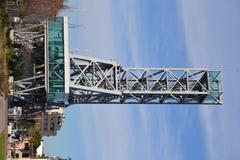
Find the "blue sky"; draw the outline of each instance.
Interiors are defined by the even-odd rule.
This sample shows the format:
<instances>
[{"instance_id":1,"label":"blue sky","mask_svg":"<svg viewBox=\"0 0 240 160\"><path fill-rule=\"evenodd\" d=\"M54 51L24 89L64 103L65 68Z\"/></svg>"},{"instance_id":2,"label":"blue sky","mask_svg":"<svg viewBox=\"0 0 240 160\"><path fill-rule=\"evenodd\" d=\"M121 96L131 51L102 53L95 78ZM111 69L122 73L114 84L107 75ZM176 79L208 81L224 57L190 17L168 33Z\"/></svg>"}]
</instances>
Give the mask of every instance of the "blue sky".
<instances>
[{"instance_id":1,"label":"blue sky","mask_svg":"<svg viewBox=\"0 0 240 160\"><path fill-rule=\"evenodd\" d=\"M97 57L118 60L123 66L130 67L196 67L223 70L224 92L224 106L146 105L77 105L71 106L65 110L66 118L62 128L57 137L45 138L45 152L50 155L58 155L78 160L94 160L98 159L107 160L147 160L165 159L170 160L215 160L228 159L235 160L240 159L239 147L240 149L240 128L238 123L240 119L240 109L238 103L240 85L238 81L240 68L239 57L240 47L239 43L240 37L240 9L240 2L236 0L201 0L195 1L177 0L123 0L119 1L109 0L69 0L69 6L77 7L84 10L77 12L63 11L62 15L69 15L71 23L87 26L87 30L70 29L70 48L91 50L91 53L81 53Z\"/></svg>"}]
</instances>

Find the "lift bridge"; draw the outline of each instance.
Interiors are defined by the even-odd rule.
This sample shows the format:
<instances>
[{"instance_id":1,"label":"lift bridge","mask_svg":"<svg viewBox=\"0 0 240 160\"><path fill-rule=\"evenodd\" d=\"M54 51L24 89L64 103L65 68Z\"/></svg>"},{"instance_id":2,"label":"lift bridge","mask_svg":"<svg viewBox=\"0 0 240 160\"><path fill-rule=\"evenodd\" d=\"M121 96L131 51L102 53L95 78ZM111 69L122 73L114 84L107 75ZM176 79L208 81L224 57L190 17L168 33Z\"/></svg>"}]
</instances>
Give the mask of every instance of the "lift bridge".
<instances>
[{"instance_id":1,"label":"lift bridge","mask_svg":"<svg viewBox=\"0 0 240 160\"><path fill-rule=\"evenodd\" d=\"M48 107L61 106L65 107L74 104L214 104L218 105L223 103L222 96L223 93L222 88L221 71L214 71L206 69L180 68L130 68L121 66L117 61L88 57L78 54L70 54L68 46L68 21L67 17L57 17L53 20L49 20L42 25L42 29L35 30L33 26L14 31L15 42L20 42L31 43L38 42L41 38L44 42L44 58L43 63L44 69L41 75L34 73L32 77L13 81L13 105L23 105L29 107Z\"/></svg>"}]
</instances>

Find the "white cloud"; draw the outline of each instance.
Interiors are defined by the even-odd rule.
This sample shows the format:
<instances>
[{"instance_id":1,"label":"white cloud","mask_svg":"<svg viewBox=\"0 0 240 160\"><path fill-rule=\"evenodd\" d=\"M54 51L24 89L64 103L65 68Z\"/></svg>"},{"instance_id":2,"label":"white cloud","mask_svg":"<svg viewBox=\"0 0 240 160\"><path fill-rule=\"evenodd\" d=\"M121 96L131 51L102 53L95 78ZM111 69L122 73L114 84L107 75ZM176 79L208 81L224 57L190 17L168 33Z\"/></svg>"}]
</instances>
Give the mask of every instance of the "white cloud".
<instances>
[{"instance_id":1,"label":"white cloud","mask_svg":"<svg viewBox=\"0 0 240 160\"><path fill-rule=\"evenodd\" d=\"M82 11L70 13L70 22L82 26L86 26L87 29L70 29L70 45L73 49L88 50L90 52L81 52L81 54L103 58L108 58L108 59L112 58L116 51L114 47L115 45L115 40L113 35L115 30L112 23L111 6L111 0L101 0L101 3L97 0L85 0L81 1L77 1L78 7L74 6L69 6L82 9Z\"/></svg>"},{"instance_id":2,"label":"white cloud","mask_svg":"<svg viewBox=\"0 0 240 160\"><path fill-rule=\"evenodd\" d=\"M219 1L206 1L208 0L195 1L181 0L182 15L186 36L186 44L189 58L195 67L208 67L212 69L218 69L223 70L224 88L224 95L225 99L224 106L220 107L214 106L208 106L210 107L203 106L199 109L206 139L206 143L208 151L208 159L239 159L240 155L238 151L240 140L239 136L240 132L240 128L238 125L239 118L238 114L240 110L238 106L238 89L240 88L238 80L240 78L237 70L240 66L238 61L239 57L240 48L238 44L240 35L239 29L240 25L239 14L240 16L239 5L238 1L229 1L225 0Z\"/></svg>"},{"instance_id":3,"label":"white cloud","mask_svg":"<svg viewBox=\"0 0 240 160\"><path fill-rule=\"evenodd\" d=\"M81 119L81 123L85 125L89 123L86 117L90 115L93 119L93 124L92 128L85 131L86 139L90 139L94 136L96 140L96 147L100 149L100 153L101 159L122 159L127 160L139 156L139 158L154 159L157 154L163 159L174 159L178 156L181 156L179 146L173 139L169 129L167 116L164 112L156 119L157 123L157 128L153 128L152 123L152 116L148 111L150 110L144 106L134 106L134 114L131 110L133 106L125 106L107 106L91 107L91 111ZM88 12L83 19L85 20L89 27L88 33L85 33L84 37L88 37L88 46L96 51L97 57L118 57L119 52L118 52L113 35L114 33L119 32L127 35L128 41L129 53L122 53L122 56L127 56L132 67L137 66L143 66L140 54L141 43L140 39L139 20L137 17L139 11L137 8L137 1L132 1L124 0L119 3L118 7L122 14L121 22L118 22L120 27L116 27L118 24L113 25L113 19L111 10L113 9L109 0L105 0L100 2L86 2ZM92 141L89 141L86 154L91 158L90 154L93 154L91 148L93 144ZM156 129L161 131L161 135L152 138ZM139 122L137 122L138 128L134 122L134 116L139 116ZM94 135L86 133L93 131L94 127ZM155 148L157 143L162 145L157 145L158 148ZM140 132L137 136L136 130ZM128 109L125 107L131 107Z\"/></svg>"},{"instance_id":4,"label":"white cloud","mask_svg":"<svg viewBox=\"0 0 240 160\"><path fill-rule=\"evenodd\" d=\"M122 159L126 160L137 159L177 159L181 159L181 146L180 142L181 136L181 131L177 129L174 133L170 130L171 124L169 123L168 110L169 109L165 108L155 111L158 112L158 117L154 117L153 113L156 106L143 106L145 105L137 106L109 106L92 106L86 105L87 109L79 109L79 122L82 130L81 139L84 146L85 156L86 159L96 159L100 157L102 159ZM77 20L72 17L72 21L79 22L79 25L88 25L88 31L78 31L77 34L72 34L72 45L81 49L88 49L93 50L96 52L90 56L109 58L114 58L118 57L118 54L124 54L120 57L127 57L128 62L121 62L130 64L133 66L144 66L140 51L141 45L143 45L140 39L141 35L141 31L139 28L139 9L137 5L138 1L123 0L119 2L119 9L122 14L122 19L117 24L113 24L113 9L111 5L112 0L101 0L101 2L94 0L89 1L85 0L80 3L78 7L86 9L86 13L80 12ZM116 39L114 36L116 32L119 32L126 35L128 45L129 53L119 53L118 49L121 47L116 44ZM168 14L164 14L162 18L168 17ZM189 120L186 117L182 123ZM157 37L155 41L160 41ZM151 124L155 121L156 125ZM155 134L159 131L159 135ZM133 122L137 120L139 122Z\"/></svg>"}]
</instances>

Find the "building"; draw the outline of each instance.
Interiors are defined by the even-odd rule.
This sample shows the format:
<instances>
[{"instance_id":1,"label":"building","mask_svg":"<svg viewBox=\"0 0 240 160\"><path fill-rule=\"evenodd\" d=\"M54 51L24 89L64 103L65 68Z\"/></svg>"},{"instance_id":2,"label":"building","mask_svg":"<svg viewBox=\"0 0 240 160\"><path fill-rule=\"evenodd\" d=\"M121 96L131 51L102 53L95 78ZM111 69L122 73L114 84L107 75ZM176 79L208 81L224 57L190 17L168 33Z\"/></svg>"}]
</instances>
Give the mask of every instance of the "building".
<instances>
[{"instance_id":1,"label":"building","mask_svg":"<svg viewBox=\"0 0 240 160\"><path fill-rule=\"evenodd\" d=\"M20 107L14 107L12 108L8 108L8 119L11 120L16 120L20 118L22 114L22 108Z\"/></svg>"},{"instance_id":2,"label":"building","mask_svg":"<svg viewBox=\"0 0 240 160\"><path fill-rule=\"evenodd\" d=\"M20 20L20 13L19 4L17 0L9 0L8 3L8 11L10 18L11 23L12 21L12 25L14 25L16 23L20 22L21 18Z\"/></svg>"},{"instance_id":3,"label":"building","mask_svg":"<svg viewBox=\"0 0 240 160\"><path fill-rule=\"evenodd\" d=\"M33 157L34 153L33 146L31 142L30 143L31 139L30 137L26 137L20 141L18 141L18 142L14 144L13 149L12 156L12 160L21 159L28 159L32 157Z\"/></svg>"},{"instance_id":4,"label":"building","mask_svg":"<svg viewBox=\"0 0 240 160\"><path fill-rule=\"evenodd\" d=\"M63 108L59 108L57 109L47 110L46 112L42 114L41 127L41 135L44 136L55 136L57 135L57 131L60 130L61 127L64 119L64 112Z\"/></svg>"},{"instance_id":5,"label":"building","mask_svg":"<svg viewBox=\"0 0 240 160\"><path fill-rule=\"evenodd\" d=\"M43 140L41 140L41 144L40 145L36 150L36 156L38 157L42 157L44 155L43 152Z\"/></svg>"}]
</instances>

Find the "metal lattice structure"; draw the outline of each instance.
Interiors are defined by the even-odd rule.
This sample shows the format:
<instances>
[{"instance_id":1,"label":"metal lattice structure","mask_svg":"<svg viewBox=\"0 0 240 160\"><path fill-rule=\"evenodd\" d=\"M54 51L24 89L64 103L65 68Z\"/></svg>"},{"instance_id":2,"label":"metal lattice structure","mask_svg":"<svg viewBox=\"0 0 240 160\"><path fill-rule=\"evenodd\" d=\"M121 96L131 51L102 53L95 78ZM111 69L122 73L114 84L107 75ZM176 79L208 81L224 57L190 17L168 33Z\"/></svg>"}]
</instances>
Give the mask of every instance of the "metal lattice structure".
<instances>
[{"instance_id":1,"label":"metal lattice structure","mask_svg":"<svg viewBox=\"0 0 240 160\"><path fill-rule=\"evenodd\" d=\"M222 92L223 94L221 83L220 71L209 71L206 69L190 69L158 68L126 68L122 67L115 61L97 59L76 55L70 55L70 103L124 103L163 104L222 104Z\"/></svg>"},{"instance_id":2,"label":"metal lattice structure","mask_svg":"<svg viewBox=\"0 0 240 160\"><path fill-rule=\"evenodd\" d=\"M43 66L40 71L40 75L34 70L33 77L14 81L13 88L13 103L17 106L21 105L32 108L61 107L73 104L164 104L223 104L222 96L223 92L222 88L221 71L210 71L206 69L178 68L126 68L120 65L116 61L93 58L75 54L69 54L68 43L68 22L67 17L56 17L55 19L47 21L43 24L34 26L26 27L19 29L14 32L14 40L18 43L32 45L36 43L44 44L44 58L39 66Z\"/></svg>"},{"instance_id":3,"label":"metal lattice structure","mask_svg":"<svg viewBox=\"0 0 240 160\"><path fill-rule=\"evenodd\" d=\"M21 106L29 108L43 108L45 107L46 99L45 84L44 79L45 75L43 73L42 75L38 75L33 77L23 79L14 81L11 88L13 89L13 96L14 100L11 102L10 100L10 103L12 103L12 106Z\"/></svg>"},{"instance_id":4,"label":"metal lattice structure","mask_svg":"<svg viewBox=\"0 0 240 160\"><path fill-rule=\"evenodd\" d=\"M15 30L13 30L13 39L14 43L18 43L32 45L33 43L37 43L39 41L43 41L44 35L45 23L41 23L43 24L29 24L23 27L22 26Z\"/></svg>"},{"instance_id":5,"label":"metal lattice structure","mask_svg":"<svg viewBox=\"0 0 240 160\"><path fill-rule=\"evenodd\" d=\"M60 103L47 102L44 80L45 79L44 75L37 76L20 80L14 82L15 89L14 93L14 97L18 99L18 103L21 101L25 101L29 105L33 104L36 106L47 105L64 106L72 104L86 104L90 103L99 104L223 104L222 93L223 95L220 71L209 71L206 69L188 69L181 68L177 69L173 68L125 68L120 66L116 61L99 59L72 54L70 55L69 82L69 90L68 102Z\"/></svg>"}]
</instances>

